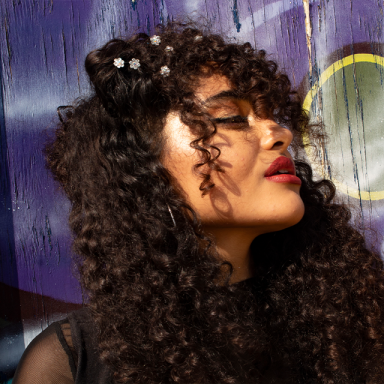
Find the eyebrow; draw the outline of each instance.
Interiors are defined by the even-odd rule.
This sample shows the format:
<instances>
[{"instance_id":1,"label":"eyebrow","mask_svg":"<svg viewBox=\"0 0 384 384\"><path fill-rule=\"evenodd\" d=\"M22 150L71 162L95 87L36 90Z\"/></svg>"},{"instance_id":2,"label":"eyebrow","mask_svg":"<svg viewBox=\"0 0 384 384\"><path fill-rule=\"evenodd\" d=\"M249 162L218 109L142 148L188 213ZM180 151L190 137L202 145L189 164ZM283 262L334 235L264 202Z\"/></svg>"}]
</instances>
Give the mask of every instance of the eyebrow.
<instances>
[{"instance_id":1,"label":"eyebrow","mask_svg":"<svg viewBox=\"0 0 384 384\"><path fill-rule=\"evenodd\" d=\"M224 91L210 97L203 102L203 105L205 105L218 100L232 99L239 100L243 100L247 99L245 97L240 95L237 91L231 90L227 90L229 91Z\"/></svg>"}]
</instances>

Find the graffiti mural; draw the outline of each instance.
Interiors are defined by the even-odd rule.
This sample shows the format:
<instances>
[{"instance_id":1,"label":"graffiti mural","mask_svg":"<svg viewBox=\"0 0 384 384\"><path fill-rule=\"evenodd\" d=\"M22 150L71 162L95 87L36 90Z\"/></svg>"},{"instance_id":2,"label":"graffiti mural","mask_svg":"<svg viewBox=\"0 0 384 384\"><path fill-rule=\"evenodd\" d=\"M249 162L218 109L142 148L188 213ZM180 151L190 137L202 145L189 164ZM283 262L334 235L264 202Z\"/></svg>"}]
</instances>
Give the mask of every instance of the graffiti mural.
<instances>
[{"instance_id":1,"label":"graffiti mural","mask_svg":"<svg viewBox=\"0 0 384 384\"><path fill-rule=\"evenodd\" d=\"M381 106L384 92L383 0L192 0L5 0L0 3L1 28L0 41L0 284L0 383L11 379L20 356L32 338L51 323L87 302L76 279L76 272L71 261L71 234L66 223L70 205L45 168L42 149L57 123L56 109L91 91L83 67L86 54L111 38L128 35L139 30L151 34L155 25L169 20L189 18L203 20L209 29L217 31L236 41L249 41L258 48L263 48L290 76L292 82L303 96L304 105L315 121L322 121L329 139L324 146L307 153L318 173L332 179L339 189L340 197L354 207L366 225L376 230L379 235L384 233L384 110Z\"/></svg>"}]
</instances>

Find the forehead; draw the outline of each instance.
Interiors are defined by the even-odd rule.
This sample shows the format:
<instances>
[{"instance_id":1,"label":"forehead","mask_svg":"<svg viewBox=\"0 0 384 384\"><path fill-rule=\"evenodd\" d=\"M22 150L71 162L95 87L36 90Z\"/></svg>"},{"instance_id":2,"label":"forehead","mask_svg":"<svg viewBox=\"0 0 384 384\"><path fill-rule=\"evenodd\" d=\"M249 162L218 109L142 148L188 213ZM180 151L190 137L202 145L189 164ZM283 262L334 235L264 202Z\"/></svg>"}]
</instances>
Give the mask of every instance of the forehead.
<instances>
[{"instance_id":1,"label":"forehead","mask_svg":"<svg viewBox=\"0 0 384 384\"><path fill-rule=\"evenodd\" d=\"M236 114L241 110L249 110L250 104L249 97L239 93L231 83L228 78L220 74L214 74L208 77L204 77L200 78L199 84L195 90L195 95L202 104L206 111L214 115L224 110L228 112L230 111Z\"/></svg>"},{"instance_id":2,"label":"forehead","mask_svg":"<svg viewBox=\"0 0 384 384\"><path fill-rule=\"evenodd\" d=\"M218 74L213 74L212 76L205 78L206 77L200 78L199 84L195 91L195 94L198 99L203 102L207 100L211 97L226 91L232 90L233 88L228 78L222 75Z\"/></svg>"}]
</instances>

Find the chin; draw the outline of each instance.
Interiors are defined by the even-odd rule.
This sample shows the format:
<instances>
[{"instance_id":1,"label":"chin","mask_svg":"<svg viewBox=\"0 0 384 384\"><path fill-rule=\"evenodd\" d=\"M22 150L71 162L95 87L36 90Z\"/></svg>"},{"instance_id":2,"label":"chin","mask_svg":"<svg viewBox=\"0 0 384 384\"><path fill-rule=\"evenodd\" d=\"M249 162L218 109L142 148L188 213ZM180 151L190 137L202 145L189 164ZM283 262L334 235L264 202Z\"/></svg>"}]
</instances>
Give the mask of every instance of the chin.
<instances>
[{"instance_id":1,"label":"chin","mask_svg":"<svg viewBox=\"0 0 384 384\"><path fill-rule=\"evenodd\" d=\"M285 218L281 218L281 221L278 222L274 225L272 225L273 229L267 232L270 232L282 230L293 226L300 222L303 217L305 212L305 208L304 204L300 198L300 203L294 210L289 212L289 213Z\"/></svg>"}]
</instances>

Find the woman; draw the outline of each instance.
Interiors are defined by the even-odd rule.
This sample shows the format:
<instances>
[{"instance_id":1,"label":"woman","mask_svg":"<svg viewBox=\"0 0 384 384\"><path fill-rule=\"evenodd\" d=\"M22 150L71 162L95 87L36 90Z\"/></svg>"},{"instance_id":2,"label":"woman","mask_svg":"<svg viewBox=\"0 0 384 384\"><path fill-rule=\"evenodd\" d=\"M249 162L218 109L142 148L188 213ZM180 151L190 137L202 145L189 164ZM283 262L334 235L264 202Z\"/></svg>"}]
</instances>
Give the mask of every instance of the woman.
<instances>
[{"instance_id":1,"label":"woman","mask_svg":"<svg viewBox=\"0 0 384 384\"><path fill-rule=\"evenodd\" d=\"M139 34L128 40L114 40L87 56L86 68L94 88L94 95L66 111L53 143L48 149L48 164L72 203L70 223L75 235L74 248L78 256L82 283L89 296L89 306L52 325L33 341L24 354L15 377L15 383L291 383L378 383L384 380L382 310L384 306L383 267L380 257L366 249L363 237L349 224L350 212L345 206L333 202L335 191L331 181L313 181L310 165L299 161L293 162L288 147L299 151L302 133L315 134L287 77L279 72L275 63L267 60L264 51L255 51L250 44L227 44L220 36L205 34L193 28L174 24L159 30L155 36Z\"/></svg>"}]
</instances>

